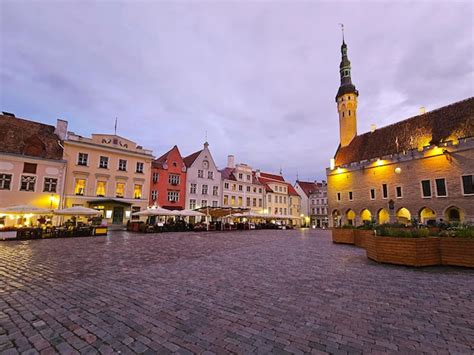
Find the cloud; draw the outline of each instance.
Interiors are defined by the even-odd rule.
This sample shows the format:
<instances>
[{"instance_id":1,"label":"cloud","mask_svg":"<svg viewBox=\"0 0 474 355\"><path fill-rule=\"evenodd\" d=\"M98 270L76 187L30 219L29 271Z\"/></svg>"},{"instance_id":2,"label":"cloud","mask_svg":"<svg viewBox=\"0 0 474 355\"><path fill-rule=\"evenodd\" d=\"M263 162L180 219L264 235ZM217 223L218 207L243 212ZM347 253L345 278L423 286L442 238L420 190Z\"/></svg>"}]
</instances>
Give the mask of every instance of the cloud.
<instances>
[{"instance_id":1,"label":"cloud","mask_svg":"<svg viewBox=\"0 0 474 355\"><path fill-rule=\"evenodd\" d=\"M68 119L71 130L83 135L112 132L115 118L119 118L119 133L154 151L157 157L177 143L183 155L201 149L206 130L216 162L224 167L227 154L235 154L236 160L270 172L278 172L281 166L287 178L316 179L324 178L324 170L338 145L338 121L334 97L339 84L340 32L337 23L344 22L352 67L353 81L359 90L358 132L367 131L372 123L382 126L416 114L420 105L432 109L471 96L473 92L473 32L472 3L464 2L430 4L426 2L409 3L309 2L67 2L3 1L0 5L0 51L1 108L27 118L52 123L58 118Z\"/></svg>"}]
</instances>

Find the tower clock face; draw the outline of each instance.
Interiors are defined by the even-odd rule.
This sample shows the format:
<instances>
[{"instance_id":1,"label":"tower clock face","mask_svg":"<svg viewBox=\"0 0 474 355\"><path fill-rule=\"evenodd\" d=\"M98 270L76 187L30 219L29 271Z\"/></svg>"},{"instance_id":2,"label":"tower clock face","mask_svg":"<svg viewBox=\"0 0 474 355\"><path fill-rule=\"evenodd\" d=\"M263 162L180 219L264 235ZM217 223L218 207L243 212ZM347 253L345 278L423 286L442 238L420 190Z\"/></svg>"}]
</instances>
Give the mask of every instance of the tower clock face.
<instances>
[{"instance_id":1,"label":"tower clock face","mask_svg":"<svg viewBox=\"0 0 474 355\"><path fill-rule=\"evenodd\" d=\"M203 160L203 167L204 169L208 169L209 167L209 163L206 159L204 162Z\"/></svg>"}]
</instances>

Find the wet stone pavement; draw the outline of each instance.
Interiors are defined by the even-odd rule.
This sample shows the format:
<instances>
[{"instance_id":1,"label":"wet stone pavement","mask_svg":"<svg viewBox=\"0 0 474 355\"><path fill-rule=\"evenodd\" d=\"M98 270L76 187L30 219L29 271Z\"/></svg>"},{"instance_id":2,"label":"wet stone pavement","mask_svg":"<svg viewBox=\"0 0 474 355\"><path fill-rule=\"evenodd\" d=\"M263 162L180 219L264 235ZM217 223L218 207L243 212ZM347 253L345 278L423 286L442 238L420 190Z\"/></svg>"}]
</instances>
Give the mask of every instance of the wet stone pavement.
<instances>
[{"instance_id":1,"label":"wet stone pavement","mask_svg":"<svg viewBox=\"0 0 474 355\"><path fill-rule=\"evenodd\" d=\"M213 233L176 233L145 235L117 232L107 237L47 240L20 242L0 242L0 353L10 354L95 353L199 353L203 354L246 353L338 353L474 353L474 272L468 269L440 267L418 269L377 264L367 259L364 250L351 246L331 244L329 231L296 230Z\"/></svg>"}]
</instances>

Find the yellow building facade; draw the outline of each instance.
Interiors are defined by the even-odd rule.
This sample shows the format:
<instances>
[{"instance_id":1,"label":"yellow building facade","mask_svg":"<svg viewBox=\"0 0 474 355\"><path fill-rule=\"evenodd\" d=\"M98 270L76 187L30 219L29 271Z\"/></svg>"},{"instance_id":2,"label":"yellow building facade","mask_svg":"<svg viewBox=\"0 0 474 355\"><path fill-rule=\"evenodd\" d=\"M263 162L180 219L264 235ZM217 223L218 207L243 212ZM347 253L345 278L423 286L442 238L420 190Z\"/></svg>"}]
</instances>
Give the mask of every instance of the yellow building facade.
<instances>
[{"instance_id":1,"label":"yellow building facade","mask_svg":"<svg viewBox=\"0 0 474 355\"><path fill-rule=\"evenodd\" d=\"M123 224L134 218L130 215L146 208L148 204L152 156L152 152L143 148L132 141L116 135L92 134L91 138L82 137L73 133L68 133L68 137L64 142L64 158L67 162L66 182L64 192L64 207L81 206L93 208L101 211L103 216L109 224Z\"/></svg>"}]
</instances>

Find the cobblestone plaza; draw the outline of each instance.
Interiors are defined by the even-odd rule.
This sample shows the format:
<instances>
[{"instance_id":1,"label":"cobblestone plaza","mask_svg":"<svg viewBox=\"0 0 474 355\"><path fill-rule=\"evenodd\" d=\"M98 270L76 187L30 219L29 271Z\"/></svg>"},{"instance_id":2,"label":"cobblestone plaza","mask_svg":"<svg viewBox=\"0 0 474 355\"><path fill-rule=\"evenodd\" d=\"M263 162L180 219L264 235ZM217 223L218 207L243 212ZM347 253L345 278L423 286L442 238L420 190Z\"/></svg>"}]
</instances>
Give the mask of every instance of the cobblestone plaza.
<instances>
[{"instance_id":1,"label":"cobblestone plaza","mask_svg":"<svg viewBox=\"0 0 474 355\"><path fill-rule=\"evenodd\" d=\"M474 272L468 269L440 267L418 269L378 264L367 259L364 250L350 246L332 244L329 231L310 230L212 233L175 233L147 235L113 232L107 237L63 239L17 242L0 242L0 351L7 354L24 353L32 354L69 353L233 353L421 353L472 353L474 341Z\"/></svg>"}]
</instances>

